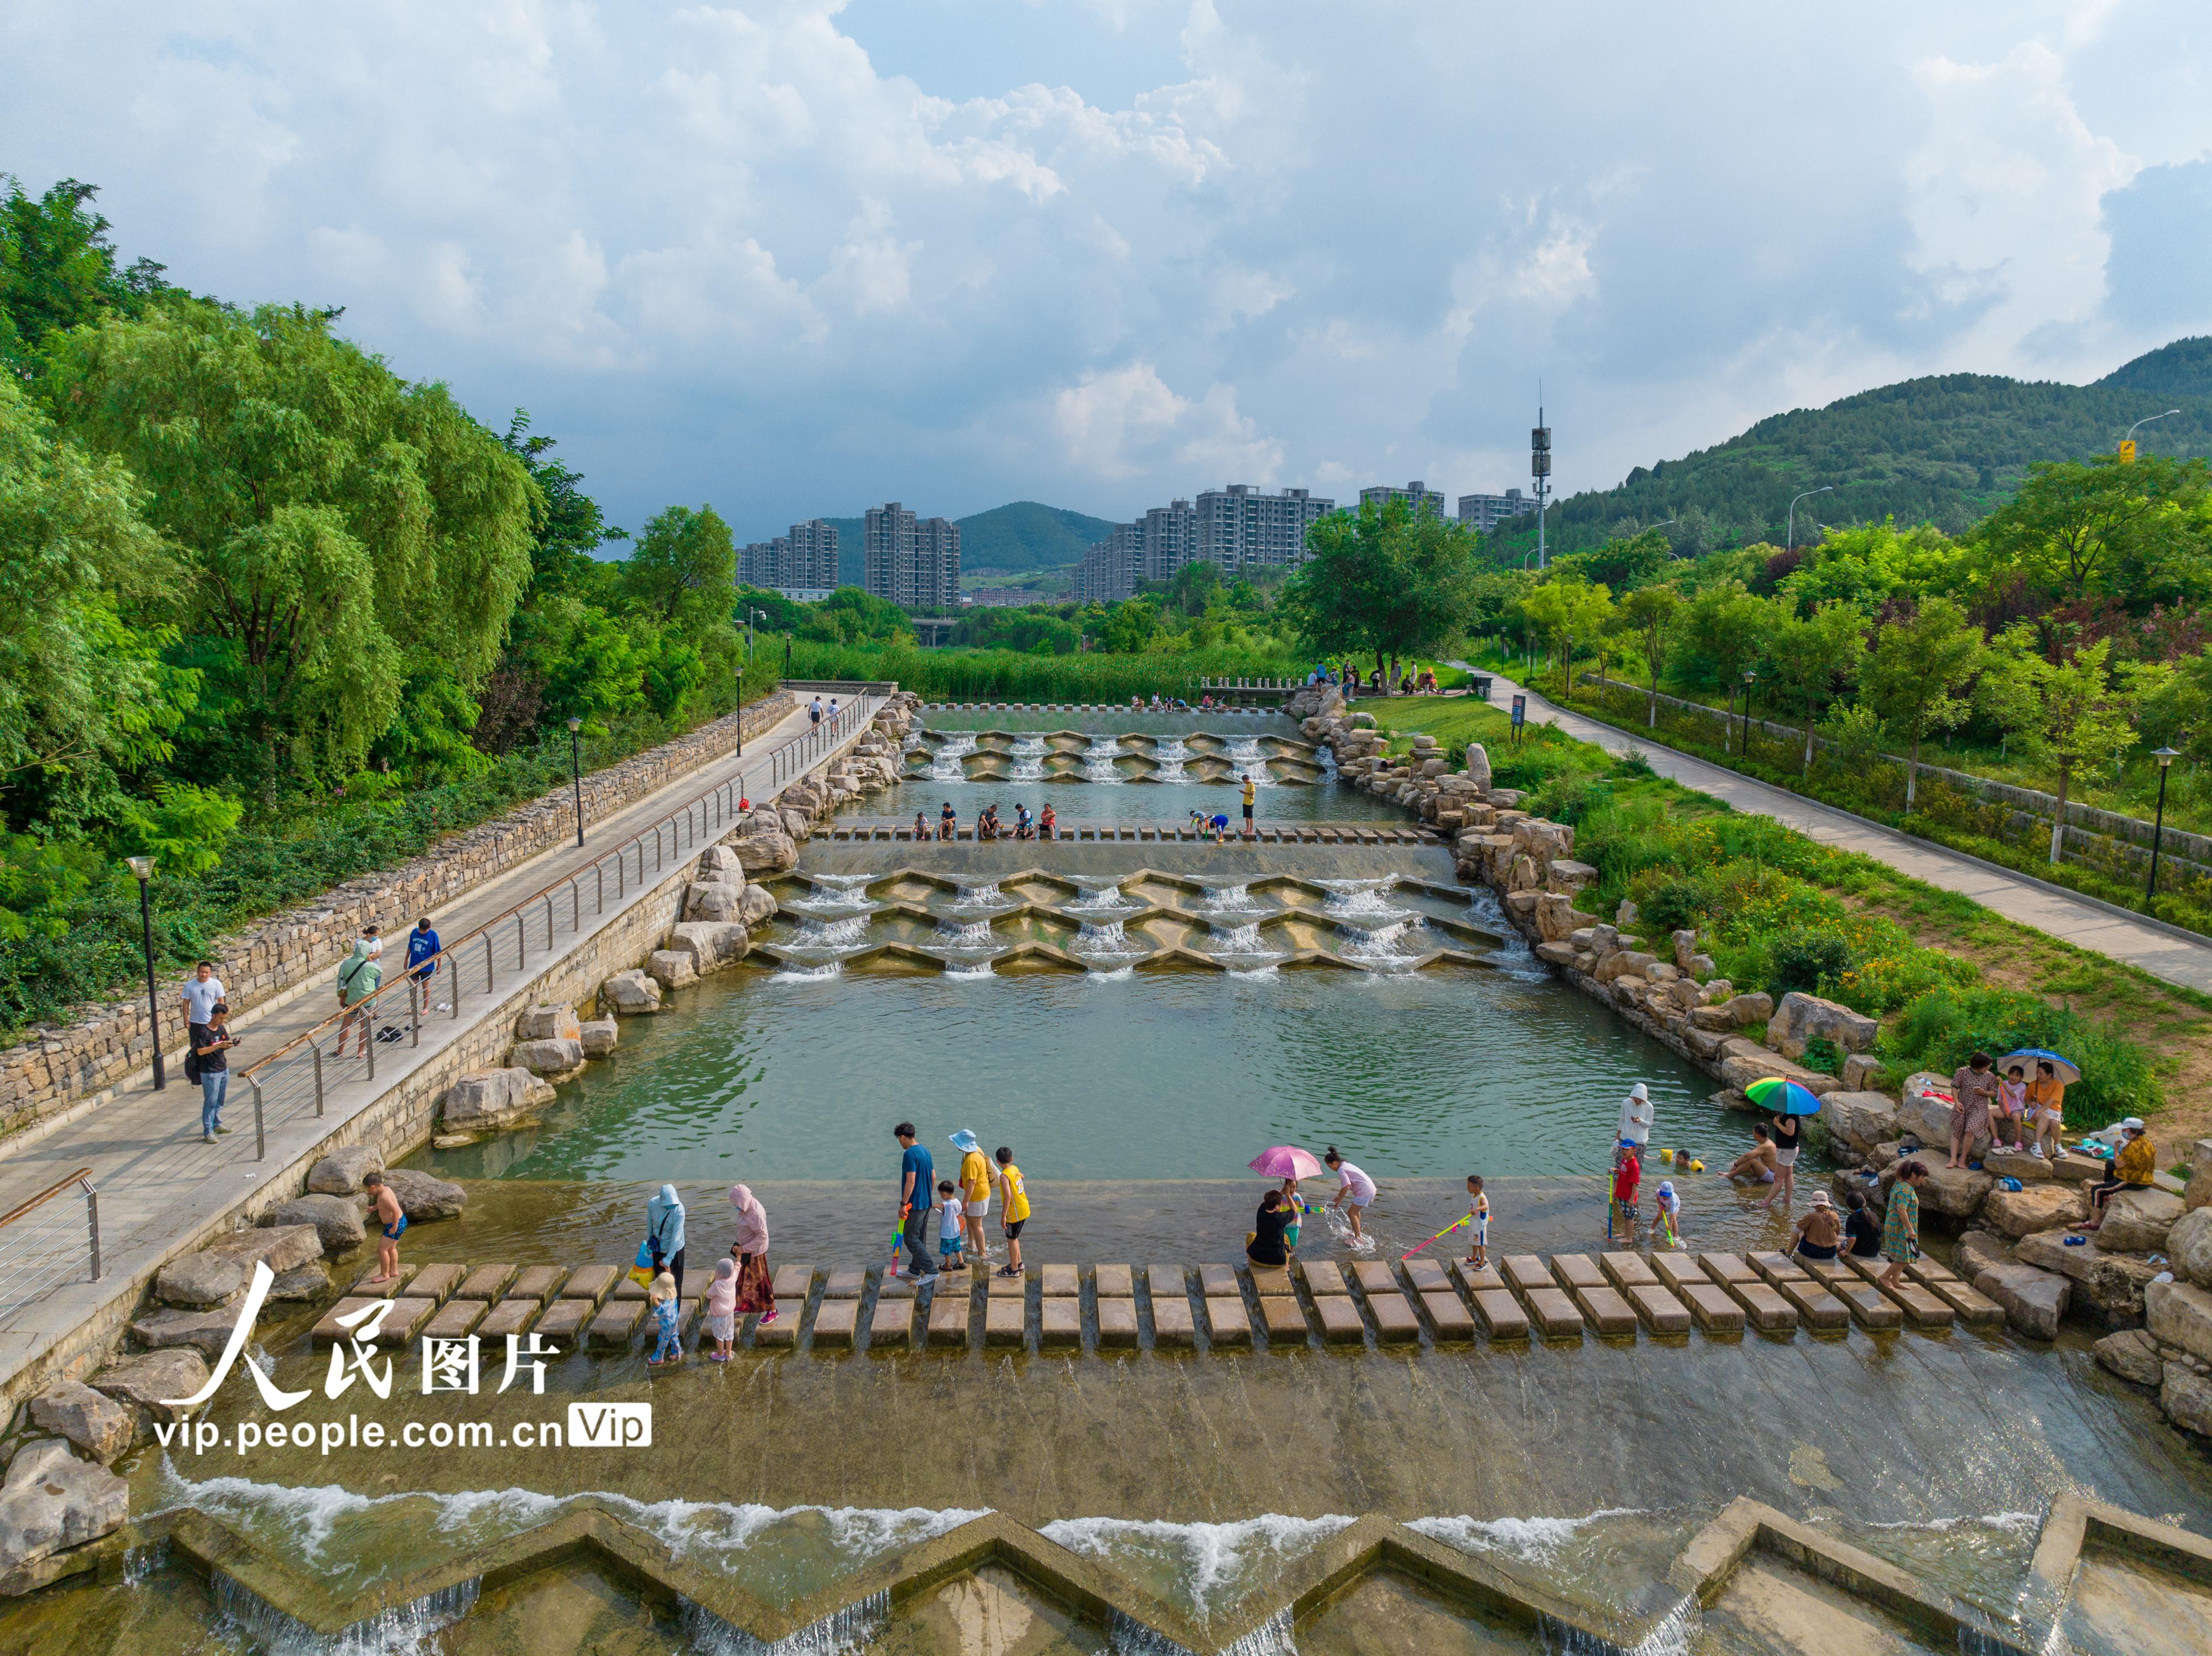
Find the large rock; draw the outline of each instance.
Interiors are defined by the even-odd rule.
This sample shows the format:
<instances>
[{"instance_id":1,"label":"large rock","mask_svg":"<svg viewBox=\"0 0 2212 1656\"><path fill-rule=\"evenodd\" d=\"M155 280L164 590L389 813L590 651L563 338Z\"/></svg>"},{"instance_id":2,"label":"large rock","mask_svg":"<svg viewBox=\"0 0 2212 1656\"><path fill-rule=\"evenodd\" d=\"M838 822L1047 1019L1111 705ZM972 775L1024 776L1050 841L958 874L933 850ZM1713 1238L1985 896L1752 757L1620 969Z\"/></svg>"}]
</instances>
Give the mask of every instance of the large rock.
<instances>
[{"instance_id":1,"label":"large rock","mask_svg":"<svg viewBox=\"0 0 2212 1656\"><path fill-rule=\"evenodd\" d=\"M675 989L697 981L699 976L694 956L690 951L670 949L655 950L648 956L646 970L659 988Z\"/></svg>"},{"instance_id":2,"label":"large rock","mask_svg":"<svg viewBox=\"0 0 2212 1656\"><path fill-rule=\"evenodd\" d=\"M702 853L697 865L702 879L712 873L735 874L741 876L741 866L736 852L727 845L716 844L708 846Z\"/></svg>"},{"instance_id":3,"label":"large rock","mask_svg":"<svg viewBox=\"0 0 2212 1656\"><path fill-rule=\"evenodd\" d=\"M1869 1153L1875 1145L1897 1137L1897 1112L1895 1103L1884 1094L1838 1089L1823 1096L1820 1115L1832 1140L1845 1143L1862 1155ZM1705 1008L1700 1012L1717 1012L1723 1009Z\"/></svg>"},{"instance_id":4,"label":"large rock","mask_svg":"<svg viewBox=\"0 0 2212 1656\"><path fill-rule=\"evenodd\" d=\"M96 1372L89 1382L94 1389L130 1408L137 1417L140 1439L149 1435L149 1422L172 1422L191 1411L168 1406L173 1401L194 1397L210 1380L209 1365L196 1348L178 1346L126 1357Z\"/></svg>"},{"instance_id":5,"label":"large rock","mask_svg":"<svg viewBox=\"0 0 2212 1656\"><path fill-rule=\"evenodd\" d=\"M1992 1149L1983 1156L1984 1169L2000 1179L2014 1178L2025 1183L2047 1181L2053 1177L2050 1162L2042 1157L2028 1154L2015 1154Z\"/></svg>"},{"instance_id":6,"label":"large rock","mask_svg":"<svg viewBox=\"0 0 2212 1656\"><path fill-rule=\"evenodd\" d=\"M272 1272L278 1274L319 1259L324 1250L320 1234L313 1223L283 1224L270 1223L233 1232L209 1244L202 1252L234 1259L241 1265L250 1278L253 1263L266 1263Z\"/></svg>"},{"instance_id":7,"label":"large rock","mask_svg":"<svg viewBox=\"0 0 2212 1656\"><path fill-rule=\"evenodd\" d=\"M580 1037L563 1037L517 1041L509 1055L512 1065L552 1081L567 1080L582 1071L586 1059Z\"/></svg>"},{"instance_id":8,"label":"large rock","mask_svg":"<svg viewBox=\"0 0 2212 1656\"><path fill-rule=\"evenodd\" d=\"M531 1007L518 1016L514 1034L519 1041L550 1040L576 1040L579 1034L579 1019L573 1006L565 1003L542 1003Z\"/></svg>"},{"instance_id":9,"label":"large rock","mask_svg":"<svg viewBox=\"0 0 2212 1656\"><path fill-rule=\"evenodd\" d=\"M2026 1186L2019 1192L1992 1190L1983 1204L1981 1216L1983 1223L2012 1239L2079 1222L2087 1218L2087 1203L2080 1189L2046 1183Z\"/></svg>"},{"instance_id":10,"label":"large rock","mask_svg":"<svg viewBox=\"0 0 2212 1656\"><path fill-rule=\"evenodd\" d=\"M136 1426L129 1410L116 1400L80 1382L64 1380L31 1400L30 1411L33 1424L65 1438L102 1465L109 1465L133 1444Z\"/></svg>"},{"instance_id":11,"label":"large rock","mask_svg":"<svg viewBox=\"0 0 2212 1656\"><path fill-rule=\"evenodd\" d=\"M2063 1230L2051 1230L2024 1236L2014 1245L2014 1256L2020 1262L2064 1275L2076 1283L2074 1308L2092 1313L2110 1328L2140 1325L2145 1317L2144 1289L2163 1269L2139 1256L2106 1252L2092 1239ZM2076 1239L2071 1246L2066 1242L2069 1234Z\"/></svg>"},{"instance_id":12,"label":"large rock","mask_svg":"<svg viewBox=\"0 0 2212 1656\"><path fill-rule=\"evenodd\" d=\"M2212 1291L2179 1282L2153 1282L2143 1289L2144 1316L2148 1332L2162 1344L2176 1347L2200 1359L2212 1362Z\"/></svg>"},{"instance_id":13,"label":"large rock","mask_svg":"<svg viewBox=\"0 0 2212 1656\"><path fill-rule=\"evenodd\" d=\"M2171 1230L2185 1212L2182 1198L2153 1187L2123 1190L2107 1204L2097 1235L2100 1246L2111 1252L2146 1253L2163 1248Z\"/></svg>"},{"instance_id":14,"label":"large rock","mask_svg":"<svg viewBox=\"0 0 2212 1656\"><path fill-rule=\"evenodd\" d=\"M2165 1251L2176 1274L2197 1287L2212 1288L2212 1207L2202 1207L2190 1210L2168 1230Z\"/></svg>"},{"instance_id":15,"label":"large rock","mask_svg":"<svg viewBox=\"0 0 2212 1656\"><path fill-rule=\"evenodd\" d=\"M702 976L741 961L750 950L750 937L745 927L736 923L714 922L682 922L672 927L666 948L691 953L695 968Z\"/></svg>"},{"instance_id":16,"label":"large rock","mask_svg":"<svg viewBox=\"0 0 2212 1656\"><path fill-rule=\"evenodd\" d=\"M2162 1380L2164 1365L2156 1343L2145 1330L2130 1329L2108 1335L2095 1342L2092 1349L2096 1360L2108 1370L2136 1384L2156 1388Z\"/></svg>"},{"instance_id":17,"label":"large rock","mask_svg":"<svg viewBox=\"0 0 2212 1656\"><path fill-rule=\"evenodd\" d=\"M275 1277L268 1291L267 1298L272 1301L304 1302L320 1299L331 1288L328 1269L318 1262L285 1271Z\"/></svg>"},{"instance_id":18,"label":"large rock","mask_svg":"<svg viewBox=\"0 0 2212 1656\"><path fill-rule=\"evenodd\" d=\"M399 1202L404 1214L411 1222L458 1217L465 1209L468 1198L464 1186L414 1169L398 1168L386 1173L386 1181Z\"/></svg>"},{"instance_id":19,"label":"large rock","mask_svg":"<svg viewBox=\"0 0 2212 1656\"><path fill-rule=\"evenodd\" d=\"M64 1440L53 1439L30 1445L17 1454L0 1489L0 1593L17 1594L42 1583L32 1568L40 1560L105 1536L126 1521L129 1507L129 1486L104 1466L76 1456Z\"/></svg>"},{"instance_id":20,"label":"large rock","mask_svg":"<svg viewBox=\"0 0 2212 1656\"><path fill-rule=\"evenodd\" d=\"M642 969L634 968L614 974L601 986L601 1003L619 1016L638 1016L657 1013L662 1004L661 986Z\"/></svg>"},{"instance_id":21,"label":"large rock","mask_svg":"<svg viewBox=\"0 0 2212 1656\"><path fill-rule=\"evenodd\" d=\"M1809 1040L1825 1038L1841 1052L1863 1052L1872 1050L1877 1029L1875 1020L1835 1002L1794 990L1785 994L1768 1022L1767 1044L1793 1061L1802 1059Z\"/></svg>"},{"instance_id":22,"label":"large rock","mask_svg":"<svg viewBox=\"0 0 2212 1656\"><path fill-rule=\"evenodd\" d=\"M796 866L799 853L796 841L780 818L772 812L756 812L730 844L739 860L741 869L749 879L763 875L783 872Z\"/></svg>"},{"instance_id":23,"label":"large rock","mask_svg":"<svg viewBox=\"0 0 2212 1656\"><path fill-rule=\"evenodd\" d=\"M2212 1204L2212 1138L2201 1138L2195 1141L2187 1164L2191 1171L2184 1192L2185 1207L2191 1210Z\"/></svg>"},{"instance_id":24,"label":"large rock","mask_svg":"<svg viewBox=\"0 0 2212 1656\"><path fill-rule=\"evenodd\" d=\"M1920 1157L1929 1174L1919 1189L1920 1210L1923 1217L1939 1217L1956 1222L1974 1217L1994 1187L1995 1180L1991 1176L1968 1169L1951 1168ZM1888 1167L1881 1175L1885 1203L1902 1160Z\"/></svg>"},{"instance_id":25,"label":"large rock","mask_svg":"<svg viewBox=\"0 0 2212 1656\"><path fill-rule=\"evenodd\" d=\"M2160 1395L2160 1404L2171 1422L2201 1436L2212 1437L2212 1381L2178 1363L2165 1364Z\"/></svg>"},{"instance_id":26,"label":"large rock","mask_svg":"<svg viewBox=\"0 0 2212 1656\"><path fill-rule=\"evenodd\" d=\"M300 1196L276 1205L266 1216L270 1223L285 1225L313 1225L320 1239L325 1254L337 1254L360 1246L366 1235L363 1206L359 1199L322 1194Z\"/></svg>"},{"instance_id":27,"label":"large rock","mask_svg":"<svg viewBox=\"0 0 2212 1656\"><path fill-rule=\"evenodd\" d=\"M1970 1230L1960 1235L1954 1248L1953 1267L1958 1274L1971 1282L1984 1270L1996 1265L2014 1263L2013 1248L2004 1238L1987 1230Z\"/></svg>"},{"instance_id":28,"label":"large rock","mask_svg":"<svg viewBox=\"0 0 2212 1656\"><path fill-rule=\"evenodd\" d=\"M241 1307L235 1307L209 1312L191 1312L172 1309L159 1310L133 1321L128 1325L131 1336L150 1350L159 1351L186 1346L209 1360L218 1357L228 1343Z\"/></svg>"},{"instance_id":29,"label":"large rock","mask_svg":"<svg viewBox=\"0 0 2212 1656\"><path fill-rule=\"evenodd\" d=\"M2072 1283L2067 1277L2014 1262L1988 1266L1972 1279L1977 1289L2005 1307L2008 1325L2026 1335L2045 1340L2055 1339L2070 1300Z\"/></svg>"},{"instance_id":30,"label":"large rock","mask_svg":"<svg viewBox=\"0 0 2212 1656\"><path fill-rule=\"evenodd\" d=\"M1487 792L1492 785L1492 768L1485 745L1477 743L1468 744L1465 755L1466 773L1477 792Z\"/></svg>"},{"instance_id":31,"label":"large rock","mask_svg":"<svg viewBox=\"0 0 2212 1656\"><path fill-rule=\"evenodd\" d=\"M1773 1004L1771 997L1762 991L1735 995L1726 1004L1738 1028L1747 1028L1768 1021L1772 1016ZM1624 904L1624 907L1633 906Z\"/></svg>"},{"instance_id":32,"label":"large rock","mask_svg":"<svg viewBox=\"0 0 2212 1656\"><path fill-rule=\"evenodd\" d=\"M309 1192L337 1195L355 1195L361 1192L362 1176L370 1170L381 1171L384 1162L380 1150L367 1144L342 1146L319 1159L309 1170L306 1185Z\"/></svg>"},{"instance_id":33,"label":"large rock","mask_svg":"<svg viewBox=\"0 0 2212 1656\"><path fill-rule=\"evenodd\" d=\"M726 883L693 883L687 889L683 912L688 920L715 922L742 922L744 888Z\"/></svg>"},{"instance_id":34,"label":"large rock","mask_svg":"<svg viewBox=\"0 0 2212 1656\"><path fill-rule=\"evenodd\" d=\"M766 889L755 883L744 886L737 919L749 929L757 928L777 912L778 906L775 899Z\"/></svg>"},{"instance_id":35,"label":"large rock","mask_svg":"<svg viewBox=\"0 0 2212 1656\"><path fill-rule=\"evenodd\" d=\"M529 1070L517 1066L475 1071L462 1075L447 1092L441 1110L445 1127L454 1133L501 1129L528 1115L535 1107L531 1101L531 1083L538 1079Z\"/></svg>"},{"instance_id":36,"label":"large rock","mask_svg":"<svg viewBox=\"0 0 2212 1656\"><path fill-rule=\"evenodd\" d=\"M154 1283L154 1296L164 1305L191 1310L206 1310L227 1305L240 1295L251 1269L229 1257L202 1253L187 1255L163 1265Z\"/></svg>"},{"instance_id":37,"label":"large rock","mask_svg":"<svg viewBox=\"0 0 2212 1656\"><path fill-rule=\"evenodd\" d=\"M580 1024L580 1040L587 1058L604 1056L614 1051L618 1042L619 1025L616 1019L611 1016L604 1019L586 1021Z\"/></svg>"}]
</instances>

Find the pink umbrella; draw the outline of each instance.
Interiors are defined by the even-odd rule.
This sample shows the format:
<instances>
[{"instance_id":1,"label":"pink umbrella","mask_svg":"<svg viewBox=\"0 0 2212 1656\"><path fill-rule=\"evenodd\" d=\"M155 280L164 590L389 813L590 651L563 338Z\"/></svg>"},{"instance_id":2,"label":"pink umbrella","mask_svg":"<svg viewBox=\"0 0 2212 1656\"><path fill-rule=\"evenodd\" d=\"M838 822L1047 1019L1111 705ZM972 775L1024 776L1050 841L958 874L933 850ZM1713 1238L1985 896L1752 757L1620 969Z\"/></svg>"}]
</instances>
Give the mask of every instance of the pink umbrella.
<instances>
[{"instance_id":1,"label":"pink umbrella","mask_svg":"<svg viewBox=\"0 0 2212 1656\"><path fill-rule=\"evenodd\" d=\"M1282 1145L1269 1148L1248 1164L1252 1170L1267 1177L1303 1179L1320 1176L1323 1169L1321 1162L1310 1153L1296 1146Z\"/></svg>"}]
</instances>

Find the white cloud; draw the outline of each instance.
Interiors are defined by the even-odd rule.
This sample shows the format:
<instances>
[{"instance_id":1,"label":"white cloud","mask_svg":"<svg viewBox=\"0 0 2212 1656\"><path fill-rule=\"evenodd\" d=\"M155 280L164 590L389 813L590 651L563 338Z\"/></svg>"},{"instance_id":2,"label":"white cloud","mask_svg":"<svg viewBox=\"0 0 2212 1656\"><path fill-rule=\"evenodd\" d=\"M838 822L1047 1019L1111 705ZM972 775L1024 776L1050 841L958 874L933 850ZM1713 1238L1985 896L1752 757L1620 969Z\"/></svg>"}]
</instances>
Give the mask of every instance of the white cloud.
<instances>
[{"instance_id":1,"label":"white cloud","mask_svg":"<svg viewBox=\"0 0 2212 1656\"><path fill-rule=\"evenodd\" d=\"M1282 461L1279 445L1262 436L1255 422L1239 413L1234 390L1215 384L1196 402L1171 391L1152 364L1139 361L1108 372L1085 374L1077 384L1060 390L1052 401L1053 422L1070 467L1109 481L1131 477L1170 464L1207 477L1234 475L1237 481L1272 483Z\"/></svg>"}]
</instances>

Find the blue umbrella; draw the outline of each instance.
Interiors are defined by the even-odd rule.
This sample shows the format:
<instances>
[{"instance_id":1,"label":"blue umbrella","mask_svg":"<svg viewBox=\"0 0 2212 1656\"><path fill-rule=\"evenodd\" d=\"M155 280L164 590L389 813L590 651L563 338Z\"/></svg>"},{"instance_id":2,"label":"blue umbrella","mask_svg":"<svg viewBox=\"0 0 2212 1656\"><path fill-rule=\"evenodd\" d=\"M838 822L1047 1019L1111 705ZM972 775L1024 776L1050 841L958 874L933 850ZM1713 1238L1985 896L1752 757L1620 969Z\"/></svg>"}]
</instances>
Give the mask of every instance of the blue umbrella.
<instances>
[{"instance_id":1,"label":"blue umbrella","mask_svg":"<svg viewBox=\"0 0 2212 1656\"><path fill-rule=\"evenodd\" d=\"M1745 1089L1746 1095L1754 1102L1781 1115L1802 1116L1817 1113L1821 1107L1820 1098L1799 1083L1779 1077L1768 1077L1753 1083Z\"/></svg>"},{"instance_id":2,"label":"blue umbrella","mask_svg":"<svg viewBox=\"0 0 2212 1656\"><path fill-rule=\"evenodd\" d=\"M2059 1054L2045 1049L2019 1049L1996 1060L1996 1067L2001 1072L2014 1063L2019 1063L2030 1077L2033 1076L2035 1065L2039 1061L2051 1063L2060 1083L2069 1087L2081 1080L2078 1066Z\"/></svg>"}]
</instances>

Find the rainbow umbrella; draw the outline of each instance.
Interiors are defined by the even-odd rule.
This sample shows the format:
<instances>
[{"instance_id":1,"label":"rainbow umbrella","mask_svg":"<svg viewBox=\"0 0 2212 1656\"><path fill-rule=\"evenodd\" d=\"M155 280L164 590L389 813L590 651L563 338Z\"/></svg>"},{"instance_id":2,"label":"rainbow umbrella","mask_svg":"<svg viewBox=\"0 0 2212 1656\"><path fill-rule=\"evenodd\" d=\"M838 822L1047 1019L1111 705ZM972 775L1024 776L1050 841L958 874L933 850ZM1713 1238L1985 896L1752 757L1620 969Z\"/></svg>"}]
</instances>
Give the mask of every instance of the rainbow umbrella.
<instances>
[{"instance_id":1,"label":"rainbow umbrella","mask_svg":"<svg viewBox=\"0 0 2212 1656\"><path fill-rule=\"evenodd\" d=\"M1753 1083L1745 1089L1746 1095L1755 1103L1778 1114L1801 1116L1817 1113L1821 1107L1820 1098L1799 1083L1778 1077L1766 1077Z\"/></svg>"},{"instance_id":2,"label":"rainbow umbrella","mask_svg":"<svg viewBox=\"0 0 2212 1656\"><path fill-rule=\"evenodd\" d=\"M1268 1177L1301 1179L1319 1177L1323 1169L1319 1159L1299 1147L1281 1145L1267 1149L1248 1164L1251 1170Z\"/></svg>"}]
</instances>

